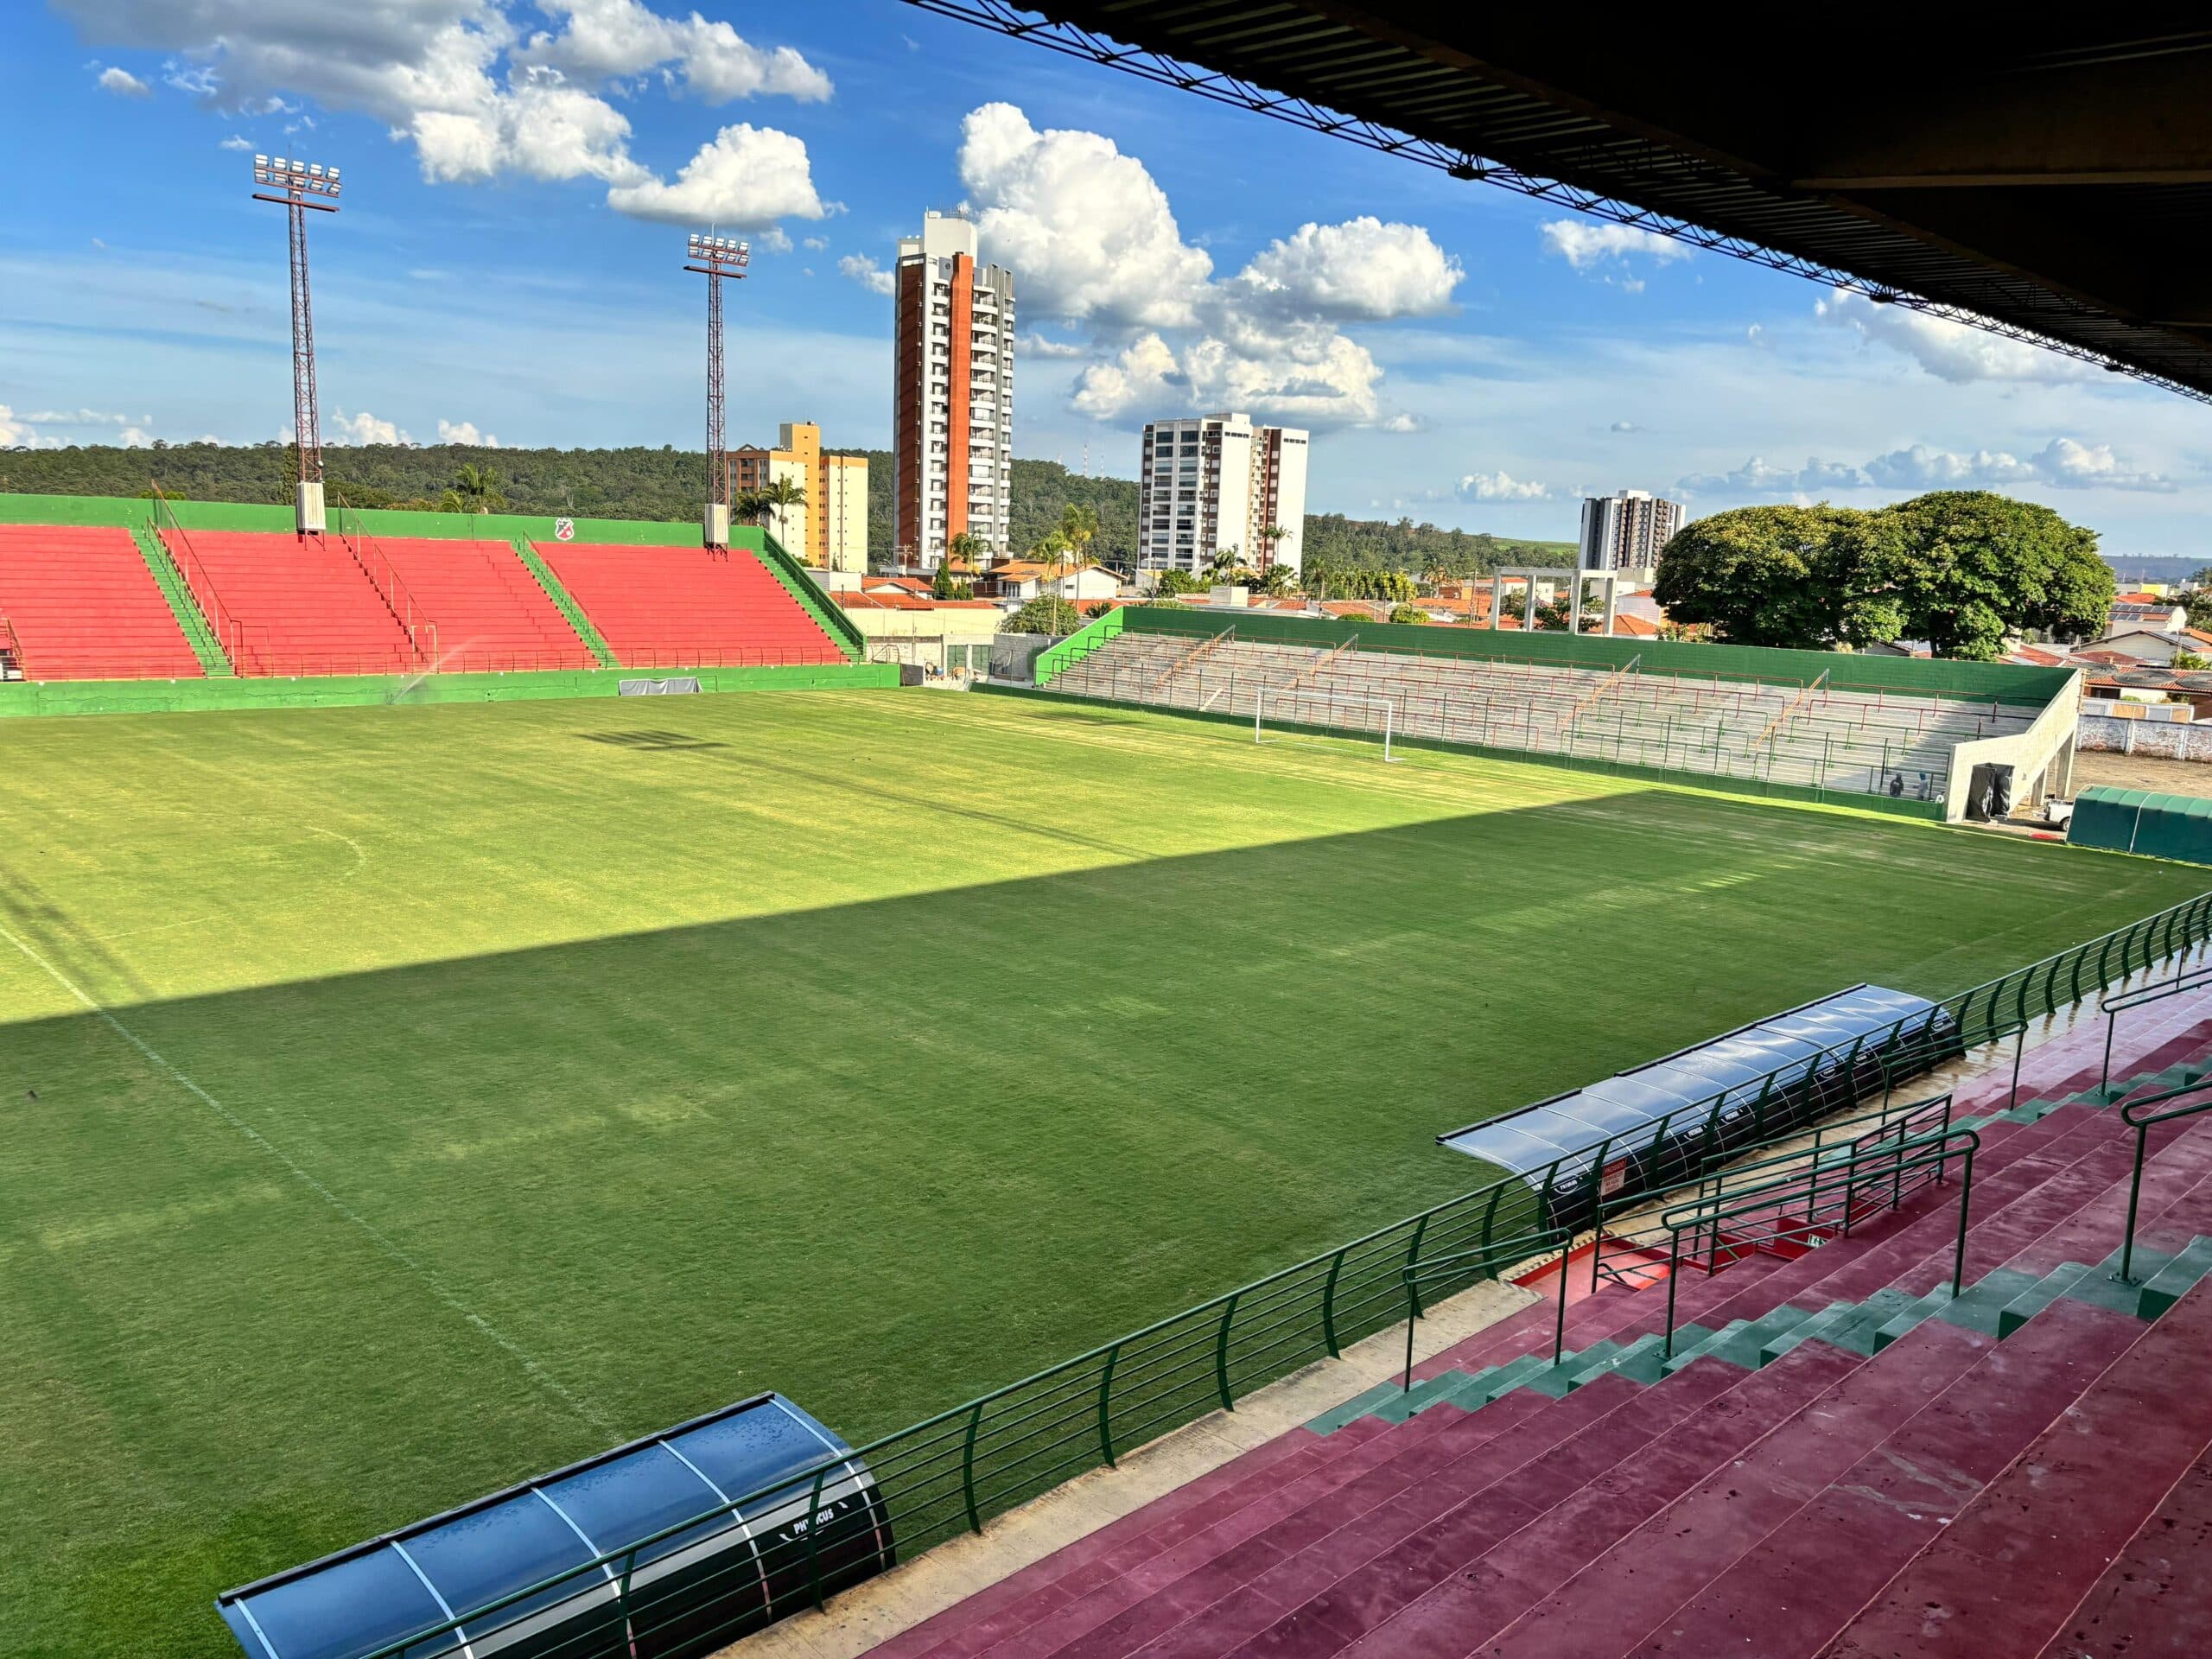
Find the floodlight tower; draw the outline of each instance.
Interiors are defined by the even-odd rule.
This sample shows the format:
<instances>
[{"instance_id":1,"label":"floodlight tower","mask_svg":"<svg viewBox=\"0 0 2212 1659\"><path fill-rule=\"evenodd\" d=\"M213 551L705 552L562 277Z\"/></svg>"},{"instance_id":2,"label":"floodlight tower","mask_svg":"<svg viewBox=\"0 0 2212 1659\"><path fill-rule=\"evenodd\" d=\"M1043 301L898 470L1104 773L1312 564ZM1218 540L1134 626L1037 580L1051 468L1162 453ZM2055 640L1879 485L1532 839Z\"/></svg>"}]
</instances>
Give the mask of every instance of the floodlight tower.
<instances>
[{"instance_id":1,"label":"floodlight tower","mask_svg":"<svg viewBox=\"0 0 2212 1659\"><path fill-rule=\"evenodd\" d=\"M256 155L253 158L253 181L265 188L254 191L254 200L285 206L288 216L296 440L298 473L296 496L296 526L299 536L325 533L323 472L312 326L305 213L308 209L336 213L340 192L340 168L295 159Z\"/></svg>"},{"instance_id":2,"label":"floodlight tower","mask_svg":"<svg viewBox=\"0 0 2212 1659\"><path fill-rule=\"evenodd\" d=\"M729 509L725 422L723 318L721 282L724 277L743 278L749 261L749 243L694 232L688 237L685 270L707 276L709 294L707 361L707 431L708 496L702 520L702 541L707 547L727 547L728 540Z\"/></svg>"}]
</instances>

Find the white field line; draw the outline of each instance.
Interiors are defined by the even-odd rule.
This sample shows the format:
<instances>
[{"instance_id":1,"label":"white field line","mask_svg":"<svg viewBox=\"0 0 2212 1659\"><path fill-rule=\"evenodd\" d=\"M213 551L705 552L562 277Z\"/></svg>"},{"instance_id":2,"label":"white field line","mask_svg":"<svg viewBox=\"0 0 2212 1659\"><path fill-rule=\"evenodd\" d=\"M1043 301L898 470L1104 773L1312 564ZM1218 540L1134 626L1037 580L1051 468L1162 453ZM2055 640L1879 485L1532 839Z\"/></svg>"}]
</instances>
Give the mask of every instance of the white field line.
<instances>
[{"instance_id":1,"label":"white field line","mask_svg":"<svg viewBox=\"0 0 2212 1659\"><path fill-rule=\"evenodd\" d=\"M380 1253L427 1285L436 1299L512 1359L535 1385L585 1421L611 1435L619 1431L593 1404L561 1384L535 1358L459 1298L432 1269L418 1261L270 1141L168 1060L24 940L1 925L0 936L137 1051L149 1063L167 1075L232 1128L281 1165L296 1179L368 1238Z\"/></svg>"}]
</instances>

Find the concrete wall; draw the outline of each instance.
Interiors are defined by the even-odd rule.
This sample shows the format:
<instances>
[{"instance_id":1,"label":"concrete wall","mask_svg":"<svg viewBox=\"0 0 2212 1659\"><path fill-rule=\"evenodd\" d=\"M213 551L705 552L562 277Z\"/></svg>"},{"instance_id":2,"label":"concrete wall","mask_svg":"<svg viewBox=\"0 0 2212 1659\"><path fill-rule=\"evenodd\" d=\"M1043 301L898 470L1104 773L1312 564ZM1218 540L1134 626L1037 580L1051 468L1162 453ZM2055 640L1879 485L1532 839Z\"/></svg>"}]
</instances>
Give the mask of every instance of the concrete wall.
<instances>
[{"instance_id":1,"label":"concrete wall","mask_svg":"<svg viewBox=\"0 0 2212 1659\"><path fill-rule=\"evenodd\" d=\"M2212 762L2212 722L2153 722L2139 719L2118 718L2088 712L2093 704L2085 704L2078 722L2078 747L2084 750L2109 752L2198 762Z\"/></svg>"},{"instance_id":2,"label":"concrete wall","mask_svg":"<svg viewBox=\"0 0 2212 1659\"><path fill-rule=\"evenodd\" d=\"M2012 798L2017 806L2036 802L2052 793L2070 792L2072 753L2076 741L2082 694L2082 675L2075 671L2025 731L1957 744L1953 750L1945 803L1945 819L1953 823L1963 818L1974 767L1982 764L2010 765L2014 768Z\"/></svg>"}]
</instances>

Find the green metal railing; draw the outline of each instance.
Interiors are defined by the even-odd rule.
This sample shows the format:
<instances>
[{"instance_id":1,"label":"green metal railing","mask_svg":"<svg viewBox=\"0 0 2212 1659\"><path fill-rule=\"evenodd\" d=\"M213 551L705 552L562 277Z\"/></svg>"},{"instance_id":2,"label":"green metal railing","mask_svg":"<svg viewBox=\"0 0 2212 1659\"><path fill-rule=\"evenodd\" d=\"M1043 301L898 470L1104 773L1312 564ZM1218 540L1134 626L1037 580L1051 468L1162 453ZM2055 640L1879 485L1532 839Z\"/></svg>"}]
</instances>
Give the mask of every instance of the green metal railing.
<instances>
[{"instance_id":1,"label":"green metal railing","mask_svg":"<svg viewBox=\"0 0 2212 1659\"><path fill-rule=\"evenodd\" d=\"M877 1486L899 1550L907 1557L983 1523L1084 1471L1114 1465L1128 1451L1388 1327L1479 1280L1529 1240L1587 1224L1613 1165L1634 1171L1635 1192L1655 1192L1711 1173L1716 1160L1799 1132L1878 1086L1886 1107L1896 1083L1968 1047L2021 1034L2031 1022L2205 939L2212 930L2212 892L1945 999L1930 1012L1900 1019L1874 1042L1863 1037L1671 1113L1648 1128L1528 1175L1508 1176L1270 1274L790 1477L773 1490L735 1495L728 1504L451 1622L476 1637L496 1629L499 1612L567 1582L612 1582L664 1539L741 1509L749 1513L793 1491L819 1503L851 1460L865 1464ZM826 1593L820 1533L797 1525L787 1535L756 1540L763 1564L779 1563L814 1605ZM1891 1157L1898 1175L1958 1160L1958 1131L1913 1140L1908 1159L1894 1141L1853 1158ZM363 1657L396 1659L434 1631Z\"/></svg>"},{"instance_id":2,"label":"green metal railing","mask_svg":"<svg viewBox=\"0 0 2212 1659\"><path fill-rule=\"evenodd\" d=\"M2212 1078L2201 1078L2128 1103L2120 1112L2121 1121L2135 1131L2135 1146L2120 1262L2114 1277L2122 1284L2133 1285L2133 1258L2150 1129L2163 1123L2212 1111L2212 1098L2198 1100L2190 1104L2157 1112L2147 1110L2172 1100L2212 1090Z\"/></svg>"},{"instance_id":3,"label":"green metal railing","mask_svg":"<svg viewBox=\"0 0 2212 1659\"><path fill-rule=\"evenodd\" d=\"M2107 1026L2100 1079L2100 1094L2108 1100L2113 1097L2110 1082L2111 1058L2118 1016L2122 1013L2154 1003L2212 984L2212 963L2185 970L2168 978L2100 1001L2099 1012L2106 1016Z\"/></svg>"},{"instance_id":4,"label":"green metal railing","mask_svg":"<svg viewBox=\"0 0 2212 1659\"><path fill-rule=\"evenodd\" d=\"M1695 1201L1663 1211L1657 1230L1669 1238L1669 1274L1662 1356L1671 1357L1685 1237L1692 1243L1691 1264L1712 1272L1758 1249L1794 1243L1811 1248L1824 1241L1824 1230L1847 1236L1855 1217L1869 1208L1892 1209L1924 1186L1944 1183L1954 1163L1959 1166L1960 1206L1951 1285L1954 1295L1962 1290L1977 1131L1948 1128L1935 1133L1853 1151L1839 1166L1819 1167L1737 1190L1725 1197Z\"/></svg>"}]
</instances>

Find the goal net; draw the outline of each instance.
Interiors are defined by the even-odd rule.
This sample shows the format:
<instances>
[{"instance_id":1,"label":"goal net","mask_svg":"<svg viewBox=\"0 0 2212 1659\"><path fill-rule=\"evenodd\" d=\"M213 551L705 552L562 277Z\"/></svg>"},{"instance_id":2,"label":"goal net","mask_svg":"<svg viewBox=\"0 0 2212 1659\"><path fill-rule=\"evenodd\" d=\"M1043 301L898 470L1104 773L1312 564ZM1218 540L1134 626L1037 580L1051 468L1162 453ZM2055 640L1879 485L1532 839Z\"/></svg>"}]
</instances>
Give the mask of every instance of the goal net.
<instances>
[{"instance_id":1,"label":"goal net","mask_svg":"<svg viewBox=\"0 0 2212 1659\"><path fill-rule=\"evenodd\" d=\"M1396 699L1259 687L1254 693L1254 739L1255 743L1281 742L1294 738L1325 741L1339 738L1380 737L1383 762L1395 763L1394 741L1398 715Z\"/></svg>"}]
</instances>

